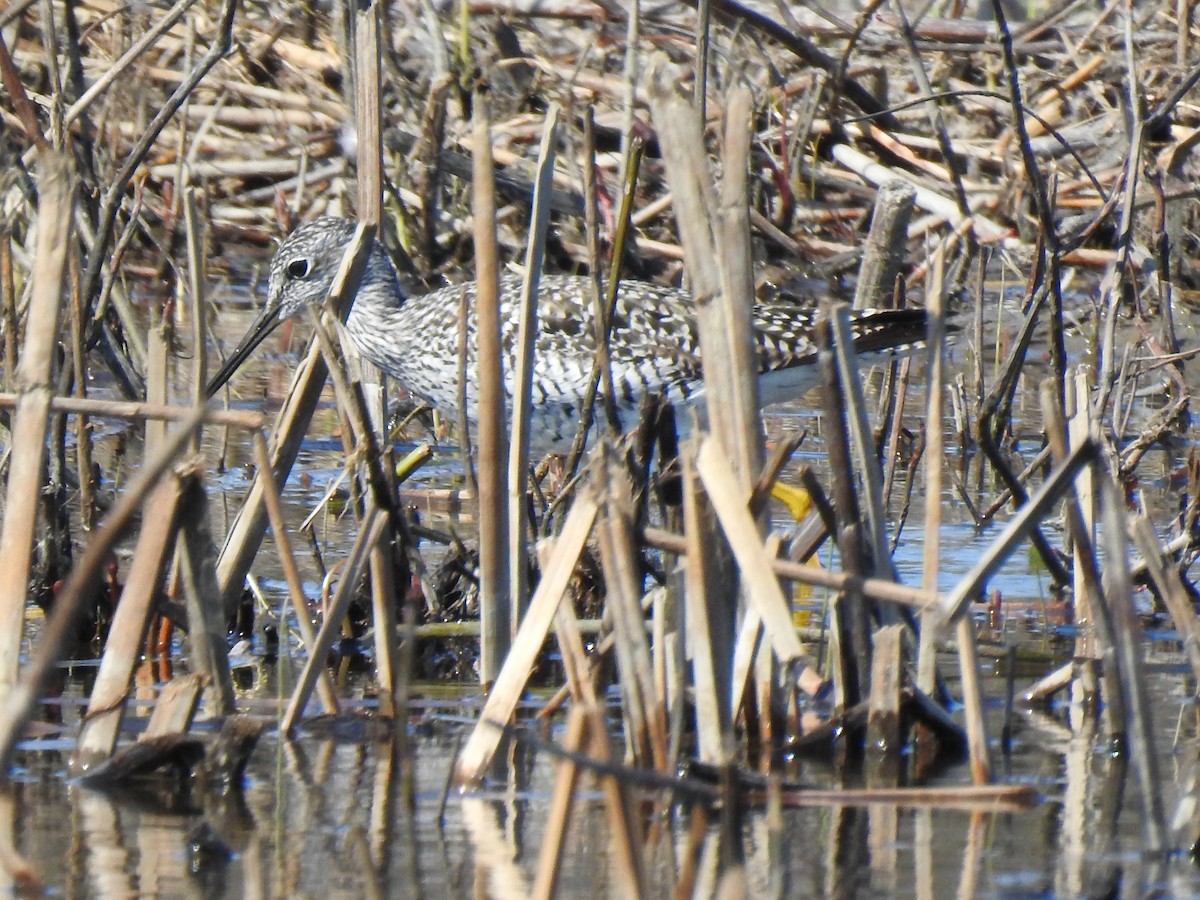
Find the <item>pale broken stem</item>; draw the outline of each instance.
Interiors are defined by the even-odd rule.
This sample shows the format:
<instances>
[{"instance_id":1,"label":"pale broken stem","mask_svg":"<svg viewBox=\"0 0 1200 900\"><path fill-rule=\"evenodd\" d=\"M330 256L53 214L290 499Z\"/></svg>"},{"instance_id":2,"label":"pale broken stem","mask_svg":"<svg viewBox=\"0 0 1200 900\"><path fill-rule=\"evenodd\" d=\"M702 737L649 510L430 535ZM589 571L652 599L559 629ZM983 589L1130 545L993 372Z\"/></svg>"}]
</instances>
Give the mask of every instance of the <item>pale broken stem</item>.
<instances>
[{"instance_id":1,"label":"pale broken stem","mask_svg":"<svg viewBox=\"0 0 1200 900\"><path fill-rule=\"evenodd\" d=\"M460 783L478 783L495 753L503 734L502 726L511 719L565 592L599 510L599 505L588 490L579 493L568 514L549 564L545 569L504 665L496 679L476 725L461 753L457 765L457 778Z\"/></svg>"},{"instance_id":2,"label":"pale broken stem","mask_svg":"<svg viewBox=\"0 0 1200 900\"><path fill-rule=\"evenodd\" d=\"M389 522L387 512L369 502L361 524L359 534L348 558L322 627L309 651L308 658L294 691L280 726L282 733L289 736L293 734L317 680L318 673L323 672L328 655L341 633L341 625L350 603L357 590L359 578L371 552L382 536Z\"/></svg>"},{"instance_id":3,"label":"pale broken stem","mask_svg":"<svg viewBox=\"0 0 1200 900\"><path fill-rule=\"evenodd\" d=\"M289 597L305 649L310 652L315 643L315 635L307 599L292 549L279 493L272 479L265 479L264 499L277 553L287 586ZM327 713L337 713L339 706L329 673L322 668L316 688L323 707ZM265 439L260 432L255 432L253 438L256 465L261 469L269 469L270 461Z\"/></svg>"},{"instance_id":4,"label":"pale broken stem","mask_svg":"<svg viewBox=\"0 0 1200 900\"><path fill-rule=\"evenodd\" d=\"M757 527L737 486L738 480L720 448L711 437L703 440L696 462L697 467L739 566L748 601L754 605L763 622L767 638L781 664L799 666L798 686L808 694L816 695L824 683L821 675L807 660L793 626L789 606L763 547Z\"/></svg>"}]
</instances>

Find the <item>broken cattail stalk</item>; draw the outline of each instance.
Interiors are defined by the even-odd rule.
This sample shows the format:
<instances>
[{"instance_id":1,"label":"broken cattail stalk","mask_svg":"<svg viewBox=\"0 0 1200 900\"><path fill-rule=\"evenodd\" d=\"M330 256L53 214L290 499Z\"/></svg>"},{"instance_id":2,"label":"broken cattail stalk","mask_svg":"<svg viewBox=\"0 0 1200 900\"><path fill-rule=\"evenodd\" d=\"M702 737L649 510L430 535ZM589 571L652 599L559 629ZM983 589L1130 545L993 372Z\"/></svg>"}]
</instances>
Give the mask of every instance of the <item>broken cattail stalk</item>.
<instances>
[{"instance_id":1,"label":"broken cattail stalk","mask_svg":"<svg viewBox=\"0 0 1200 900\"><path fill-rule=\"evenodd\" d=\"M897 179L884 183L876 194L870 227L858 275L853 308L857 310L890 306L898 277L905 260L909 225L915 204L916 191L909 181Z\"/></svg>"},{"instance_id":2,"label":"broken cattail stalk","mask_svg":"<svg viewBox=\"0 0 1200 900\"><path fill-rule=\"evenodd\" d=\"M877 601L897 604L919 610L939 603L939 595L922 589L876 578L859 578L846 573L833 572L785 559L769 559L769 565L775 576L805 584L839 590L845 590L852 585L866 596ZM686 537L651 526L642 528L642 539L650 546L677 554L685 554L689 551Z\"/></svg>"},{"instance_id":3,"label":"broken cattail stalk","mask_svg":"<svg viewBox=\"0 0 1200 900\"><path fill-rule=\"evenodd\" d=\"M712 437L704 438L697 456L697 470L708 492L727 539L739 564L748 602L754 605L763 622L767 638L782 665L799 665L798 687L814 696L824 684L824 680L816 669L809 664L795 632L789 607L760 539L758 528L745 503L746 498L726 457Z\"/></svg>"},{"instance_id":4,"label":"broken cattail stalk","mask_svg":"<svg viewBox=\"0 0 1200 900\"><path fill-rule=\"evenodd\" d=\"M883 783L895 783L898 777L898 764L901 747L900 721L902 684L904 672L904 627L898 624L882 627L874 635L866 745L868 749L869 783L876 785Z\"/></svg>"},{"instance_id":5,"label":"broken cattail stalk","mask_svg":"<svg viewBox=\"0 0 1200 900\"><path fill-rule=\"evenodd\" d=\"M702 358L708 428L730 461L742 507L747 505L762 462L762 440L758 409L757 361L750 320L754 299L747 198L752 101L747 91L737 90L729 93L724 146L724 172L719 203L701 128L691 101L682 97L665 71L652 87L652 111L660 139L693 294ZM737 627L739 588L736 568L718 565L728 554L706 551L707 629L714 673L721 673L715 683L722 724L731 721L729 679L732 666L733 636ZM711 548L719 537L719 531L706 541Z\"/></svg>"}]
</instances>

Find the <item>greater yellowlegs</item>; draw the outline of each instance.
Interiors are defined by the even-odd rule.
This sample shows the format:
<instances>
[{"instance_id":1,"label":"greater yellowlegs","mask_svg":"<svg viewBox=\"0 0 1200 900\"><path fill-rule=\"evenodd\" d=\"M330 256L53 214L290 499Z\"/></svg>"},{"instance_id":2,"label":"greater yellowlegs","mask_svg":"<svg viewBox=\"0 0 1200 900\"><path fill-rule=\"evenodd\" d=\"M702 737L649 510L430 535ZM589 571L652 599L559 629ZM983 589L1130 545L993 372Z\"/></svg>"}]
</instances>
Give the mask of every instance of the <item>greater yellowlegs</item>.
<instances>
[{"instance_id":1,"label":"greater yellowlegs","mask_svg":"<svg viewBox=\"0 0 1200 900\"><path fill-rule=\"evenodd\" d=\"M458 397L459 310L461 298L474 301L475 283L469 281L417 297L405 297L388 253L375 243L346 327L351 339L364 357L448 416L455 416ZM610 335L610 358L618 417L623 428L633 427L642 396L657 390L677 405L697 405L703 398L702 363L691 297L683 290L636 281L622 281ZM539 281L539 324L533 392L532 442L538 449L560 449L574 438L582 401L588 389L597 342L589 284L585 277L545 275ZM210 395L220 388L276 325L325 299L356 226L348 220L324 216L298 226L282 243L271 264L267 302L262 312L209 385ZM756 304L752 315L760 369L759 392L763 406L797 398L818 383L817 349L812 336L814 310L791 304ZM923 309L861 311L851 314L855 348L864 357L900 355L921 345L927 324ZM500 290L505 378L511 395L521 279L502 276ZM476 406L474 315L468 317L467 397L469 413Z\"/></svg>"}]
</instances>

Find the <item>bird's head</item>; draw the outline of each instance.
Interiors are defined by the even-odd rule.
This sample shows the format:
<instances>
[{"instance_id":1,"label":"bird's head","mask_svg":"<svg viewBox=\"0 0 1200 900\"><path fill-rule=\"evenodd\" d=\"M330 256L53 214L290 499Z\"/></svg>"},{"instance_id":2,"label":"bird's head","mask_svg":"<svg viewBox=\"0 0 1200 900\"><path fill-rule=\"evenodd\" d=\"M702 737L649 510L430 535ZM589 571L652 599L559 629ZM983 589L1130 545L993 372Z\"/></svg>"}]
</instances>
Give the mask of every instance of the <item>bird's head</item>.
<instances>
[{"instance_id":1,"label":"bird's head","mask_svg":"<svg viewBox=\"0 0 1200 900\"><path fill-rule=\"evenodd\" d=\"M328 295L346 250L355 232L355 224L349 220L331 217L321 217L305 223L290 233L280 246L271 263L266 310L274 310L276 319L282 321L296 316L308 306L321 304Z\"/></svg>"},{"instance_id":2,"label":"bird's head","mask_svg":"<svg viewBox=\"0 0 1200 900\"><path fill-rule=\"evenodd\" d=\"M239 344L229 355L221 369L210 380L207 390L210 397L227 382L255 348L282 322L323 303L329 293L356 228L354 221L332 217L321 217L300 225L282 242L271 263L267 297L264 307ZM382 247L373 242L362 282L384 287L381 293L393 303L399 302L400 292L396 282L395 270Z\"/></svg>"}]
</instances>

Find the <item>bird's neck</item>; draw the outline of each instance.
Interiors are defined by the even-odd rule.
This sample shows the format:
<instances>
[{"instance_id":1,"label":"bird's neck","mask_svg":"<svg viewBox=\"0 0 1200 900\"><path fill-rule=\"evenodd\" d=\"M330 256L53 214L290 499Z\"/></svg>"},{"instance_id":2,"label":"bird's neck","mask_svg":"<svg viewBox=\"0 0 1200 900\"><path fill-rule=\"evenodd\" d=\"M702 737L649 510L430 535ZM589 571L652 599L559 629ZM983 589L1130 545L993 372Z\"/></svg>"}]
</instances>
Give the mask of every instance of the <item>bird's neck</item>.
<instances>
[{"instance_id":1,"label":"bird's neck","mask_svg":"<svg viewBox=\"0 0 1200 900\"><path fill-rule=\"evenodd\" d=\"M453 288L405 299L397 290L384 290L368 285L359 292L347 323L347 330L360 353L405 387L444 411L454 406L457 387L457 342L459 309L458 298Z\"/></svg>"}]
</instances>

